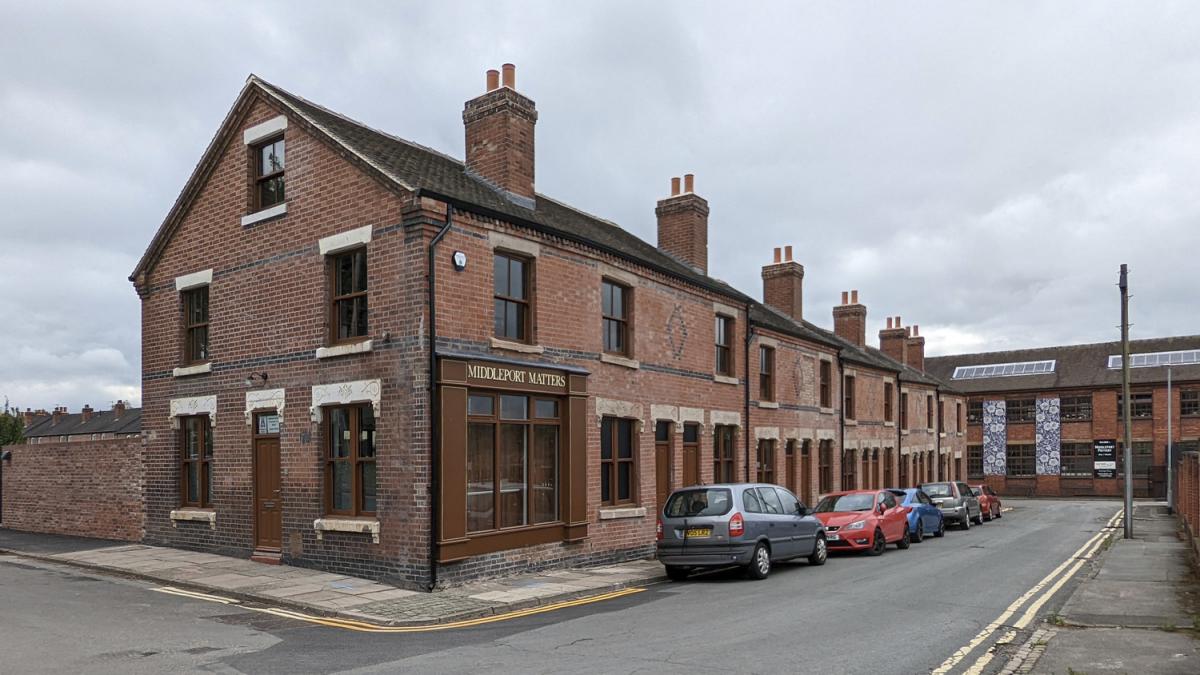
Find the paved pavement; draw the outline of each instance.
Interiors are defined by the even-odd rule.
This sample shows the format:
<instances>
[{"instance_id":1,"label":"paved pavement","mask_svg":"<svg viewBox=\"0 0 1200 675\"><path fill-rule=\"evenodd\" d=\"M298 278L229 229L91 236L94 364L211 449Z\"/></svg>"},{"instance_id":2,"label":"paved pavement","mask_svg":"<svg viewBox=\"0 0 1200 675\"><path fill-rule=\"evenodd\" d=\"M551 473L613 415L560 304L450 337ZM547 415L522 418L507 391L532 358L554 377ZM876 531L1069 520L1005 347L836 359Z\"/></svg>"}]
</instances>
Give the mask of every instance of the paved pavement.
<instances>
[{"instance_id":1,"label":"paved pavement","mask_svg":"<svg viewBox=\"0 0 1200 675\"><path fill-rule=\"evenodd\" d=\"M1134 539L1124 540L1118 530L1109 550L1101 555L1092 569L1059 612L1006 667L1004 672L1061 674L1111 673L1200 674L1200 602L1198 581L1189 561L1188 545L1176 537L1176 519L1166 514L1165 504L1140 503L1135 507Z\"/></svg>"},{"instance_id":2,"label":"paved pavement","mask_svg":"<svg viewBox=\"0 0 1200 675\"><path fill-rule=\"evenodd\" d=\"M1078 576L1057 587L1039 587L1039 581L1074 558L1120 508L1117 502L1016 501L1001 520L912 546L907 552L890 549L880 558L837 554L819 569L800 563L779 565L765 582L748 581L734 573L713 573L683 583L659 584L614 599L459 628L396 628L382 635L311 624L242 603L228 605L153 591L159 584L24 558L0 558L0 670L7 672L251 672L256 673L375 672L632 673L818 672L823 673L929 673L962 648L964 656L947 672L962 673L993 650L998 656L980 671L997 673L1048 617L1059 613ZM1007 627L988 632L998 615L1024 597L1032 623L1005 642Z\"/></svg>"},{"instance_id":3,"label":"paved pavement","mask_svg":"<svg viewBox=\"0 0 1200 675\"><path fill-rule=\"evenodd\" d=\"M387 626L416 626L459 621L561 602L664 580L662 566L653 560L640 560L614 565L516 576L494 581L477 582L432 593L402 589L369 580L298 567L267 565L243 559L178 549L0 530L0 551L156 581L174 588L203 592L229 598L282 607L317 616L329 616Z\"/></svg>"}]
</instances>

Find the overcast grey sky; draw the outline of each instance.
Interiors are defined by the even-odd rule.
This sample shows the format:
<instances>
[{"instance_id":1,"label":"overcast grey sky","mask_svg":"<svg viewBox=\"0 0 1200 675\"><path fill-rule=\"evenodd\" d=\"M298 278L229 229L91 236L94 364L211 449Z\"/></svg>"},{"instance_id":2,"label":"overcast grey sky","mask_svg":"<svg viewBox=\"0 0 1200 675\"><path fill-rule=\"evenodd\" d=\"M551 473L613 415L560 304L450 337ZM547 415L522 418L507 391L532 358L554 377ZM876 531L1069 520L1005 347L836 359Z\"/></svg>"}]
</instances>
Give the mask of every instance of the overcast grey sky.
<instances>
[{"instance_id":1,"label":"overcast grey sky","mask_svg":"<svg viewBox=\"0 0 1200 675\"><path fill-rule=\"evenodd\" d=\"M839 291L856 287L869 308L871 341L887 315L920 325L932 354L1115 339L1117 265L1132 265L1134 337L1200 333L1195 296L1200 225L1200 3L1011 2L753 3L655 2L117 3L3 3L0 7L0 392L21 406L107 406L118 397L140 402L139 302L127 278L250 72L360 121L459 157L463 156L462 103L483 91L485 69L517 63L518 88L537 102L538 191L614 221L654 242L654 203L668 193L669 177L694 171L697 191L710 201L710 272L757 297L762 289L758 271L776 245L792 244L806 269L806 317L827 327Z\"/></svg>"}]
</instances>

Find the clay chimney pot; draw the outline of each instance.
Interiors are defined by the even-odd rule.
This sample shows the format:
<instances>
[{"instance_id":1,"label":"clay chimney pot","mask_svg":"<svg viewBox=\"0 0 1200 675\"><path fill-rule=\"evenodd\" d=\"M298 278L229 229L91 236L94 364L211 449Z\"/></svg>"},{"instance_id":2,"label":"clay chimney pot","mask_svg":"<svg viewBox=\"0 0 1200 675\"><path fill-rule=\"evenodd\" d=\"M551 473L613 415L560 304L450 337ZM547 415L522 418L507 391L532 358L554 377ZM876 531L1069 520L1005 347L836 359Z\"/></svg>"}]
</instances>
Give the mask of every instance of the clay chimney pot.
<instances>
[{"instance_id":1,"label":"clay chimney pot","mask_svg":"<svg viewBox=\"0 0 1200 675\"><path fill-rule=\"evenodd\" d=\"M684 174L684 193L694 193L694 174Z\"/></svg>"},{"instance_id":2,"label":"clay chimney pot","mask_svg":"<svg viewBox=\"0 0 1200 675\"><path fill-rule=\"evenodd\" d=\"M681 186L681 179L678 177L673 177L671 180L671 196L677 196L680 194Z\"/></svg>"},{"instance_id":3,"label":"clay chimney pot","mask_svg":"<svg viewBox=\"0 0 1200 675\"><path fill-rule=\"evenodd\" d=\"M510 63L502 64L503 82L503 86L507 87L511 89L515 89L515 65Z\"/></svg>"}]
</instances>

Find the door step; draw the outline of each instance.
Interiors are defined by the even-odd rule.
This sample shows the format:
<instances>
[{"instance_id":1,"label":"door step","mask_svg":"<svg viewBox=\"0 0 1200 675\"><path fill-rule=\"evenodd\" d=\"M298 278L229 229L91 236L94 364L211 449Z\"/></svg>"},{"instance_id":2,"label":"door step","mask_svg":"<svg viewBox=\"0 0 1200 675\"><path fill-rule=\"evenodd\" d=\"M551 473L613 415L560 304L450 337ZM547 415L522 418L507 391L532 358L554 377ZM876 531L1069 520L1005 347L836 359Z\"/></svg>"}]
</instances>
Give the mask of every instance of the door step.
<instances>
[{"instance_id":1,"label":"door step","mask_svg":"<svg viewBox=\"0 0 1200 675\"><path fill-rule=\"evenodd\" d=\"M281 551L277 551L257 549L252 553L250 559L255 562L272 565L280 565L282 556Z\"/></svg>"}]
</instances>

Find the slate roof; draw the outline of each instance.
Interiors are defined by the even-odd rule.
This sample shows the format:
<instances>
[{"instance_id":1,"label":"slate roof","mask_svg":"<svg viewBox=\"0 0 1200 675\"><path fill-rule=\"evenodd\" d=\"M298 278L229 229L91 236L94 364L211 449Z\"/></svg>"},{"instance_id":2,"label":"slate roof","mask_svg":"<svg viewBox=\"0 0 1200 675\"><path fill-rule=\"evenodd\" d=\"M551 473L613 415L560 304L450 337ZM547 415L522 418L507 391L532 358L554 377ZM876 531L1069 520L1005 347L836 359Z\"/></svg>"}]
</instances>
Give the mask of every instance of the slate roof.
<instances>
[{"instance_id":1,"label":"slate roof","mask_svg":"<svg viewBox=\"0 0 1200 675\"><path fill-rule=\"evenodd\" d=\"M118 418L112 410L95 412L89 421L84 422L82 413L66 414L60 417L58 423L54 424L52 415L40 416L23 432L24 438L45 437L56 437L66 435L85 435L106 433L119 434L136 434L141 432L141 408L126 408L122 415Z\"/></svg>"},{"instance_id":2,"label":"slate roof","mask_svg":"<svg viewBox=\"0 0 1200 675\"><path fill-rule=\"evenodd\" d=\"M926 368L932 374L952 383L966 393L1119 387L1121 383L1121 369L1108 369L1108 356L1121 354L1119 341L969 354L926 358ZM1051 360L1057 361L1054 373L973 379L951 380L955 367L964 366ZM1131 340L1130 354L1200 349L1200 335L1193 335L1137 340ZM1166 367L1130 368L1131 384L1163 383L1166 378ZM1172 366L1173 381L1200 381L1200 365Z\"/></svg>"}]
</instances>

